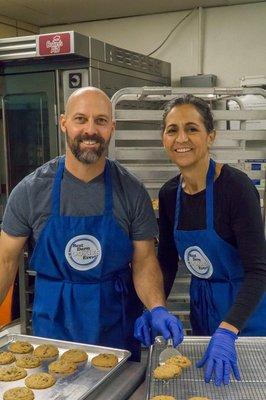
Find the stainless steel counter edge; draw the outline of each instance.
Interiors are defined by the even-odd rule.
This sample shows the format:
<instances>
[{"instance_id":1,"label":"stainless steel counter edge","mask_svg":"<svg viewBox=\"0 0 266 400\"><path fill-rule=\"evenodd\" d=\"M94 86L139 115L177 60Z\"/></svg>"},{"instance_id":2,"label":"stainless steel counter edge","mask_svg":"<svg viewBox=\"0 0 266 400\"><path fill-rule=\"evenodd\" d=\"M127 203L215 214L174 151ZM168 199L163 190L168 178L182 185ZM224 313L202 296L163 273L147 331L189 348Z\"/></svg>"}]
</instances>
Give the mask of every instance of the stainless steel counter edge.
<instances>
[{"instance_id":1,"label":"stainless steel counter edge","mask_svg":"<svg viewBox=\"0 0 266 400\"><path fill-rule=\"evenodd\" d=\"M107 381L105 385L95 391L93 399L102 400L122 400L131 399L129 396L133 395L133 399L137 399L133 394L137 388L141 385L145 378L146 368L146 364L134 362L127 361L124 365L122 369L120 369L118 373L114 375L111 381ZM138 398L140 400L144 399L144 395Z\"/></svg>"}]
</instances>

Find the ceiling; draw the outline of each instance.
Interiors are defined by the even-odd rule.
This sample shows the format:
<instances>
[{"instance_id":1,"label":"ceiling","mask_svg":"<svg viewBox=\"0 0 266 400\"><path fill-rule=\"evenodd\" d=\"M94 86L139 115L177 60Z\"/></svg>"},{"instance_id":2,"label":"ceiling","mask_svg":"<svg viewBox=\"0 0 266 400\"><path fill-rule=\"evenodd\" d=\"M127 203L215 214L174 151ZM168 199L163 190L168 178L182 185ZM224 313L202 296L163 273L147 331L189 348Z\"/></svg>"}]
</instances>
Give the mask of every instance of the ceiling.
<instances>
[{"instance_id":1,"label":"ceiling","mask_svg":"<svg viewBox=\"0 0 266 400\"><path fill-rule=\"evenodd\" d=\"M188 10L198 6L207 7L226 6L240 4L257 3L261 0L0 0L0 15L42 27L52 25L68 24L80 22L135 16L183 10Z\"/></svg>"}]
</instances>

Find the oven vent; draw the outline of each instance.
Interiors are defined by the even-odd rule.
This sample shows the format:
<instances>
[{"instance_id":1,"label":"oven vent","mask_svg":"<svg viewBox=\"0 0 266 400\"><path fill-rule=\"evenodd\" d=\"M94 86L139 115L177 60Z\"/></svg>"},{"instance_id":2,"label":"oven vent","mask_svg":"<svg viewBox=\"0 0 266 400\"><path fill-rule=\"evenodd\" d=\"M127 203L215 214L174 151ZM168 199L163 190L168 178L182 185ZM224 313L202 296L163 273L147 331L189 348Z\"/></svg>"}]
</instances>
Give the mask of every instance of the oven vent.
<instances>
[{"instance_id":1,"label":"oven vent","mask_svg":"<svg viewBox=\"0 0 266 400\"><path fill-rule=\"evenodd\" d=\"M21 58L28 58L36 56L36 38L35 34L30 36L25 36L0 39L0 60L9 60Z\"/></svg>"}]
</instances>

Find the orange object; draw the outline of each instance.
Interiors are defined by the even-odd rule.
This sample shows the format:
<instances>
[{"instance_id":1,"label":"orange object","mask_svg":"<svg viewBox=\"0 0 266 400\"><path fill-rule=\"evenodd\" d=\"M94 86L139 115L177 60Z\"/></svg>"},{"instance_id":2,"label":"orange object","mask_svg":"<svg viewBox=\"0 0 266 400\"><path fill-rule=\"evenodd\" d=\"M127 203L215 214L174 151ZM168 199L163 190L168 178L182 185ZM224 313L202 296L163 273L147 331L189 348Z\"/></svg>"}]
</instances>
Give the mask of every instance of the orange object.
<instances>
[{"instance_id":1,"label":"orange object","mask_svg":"<svg viewBox=\"0 0 266 400\"><path fill-rule=\"evenodd\" d=\"M5 299L3 302L0 307L0 327L5 325L11 322L12 320L12 305L13 289L13 285L9 290Z\"/></svg>"}]
</instances>

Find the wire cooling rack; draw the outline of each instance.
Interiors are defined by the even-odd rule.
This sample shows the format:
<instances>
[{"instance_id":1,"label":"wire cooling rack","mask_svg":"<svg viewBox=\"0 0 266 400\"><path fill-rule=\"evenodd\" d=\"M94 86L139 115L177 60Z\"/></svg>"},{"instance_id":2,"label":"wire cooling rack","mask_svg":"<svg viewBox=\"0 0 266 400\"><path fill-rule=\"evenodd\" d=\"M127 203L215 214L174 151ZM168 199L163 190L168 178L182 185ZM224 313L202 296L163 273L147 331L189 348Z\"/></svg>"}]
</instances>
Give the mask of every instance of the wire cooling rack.
<instances>
[{"instance_id":1,"label":"wire cooling rack","mask_svg":"<svg viewBox=\"0 0 266 400\"><path fill-rule=\"evenodd\" d=\"M165 347L165 343L160 342L156 344L151 348L147 373L147 387L146 400L148 400L157 395L170 395L174 397L178 400L187 400L191 397L199 396L206 397L211 400L266 400L266 337L247 337L239 338L236 343L238 356L238 362L241 375L241 381L237 381L232 377L230 384L225 386L216 387L213 382L206 384L204 381L204 372L203 368L196 368L196 363L203 355L210 338L204 337L186 337L183 342L178 348L181 353L189 358L192 362L192 366L183 370L181 375L177 378L166 381L161 381L153 377L153 371L158 365L159 354Z\"/></svg>"}]
</instances>

